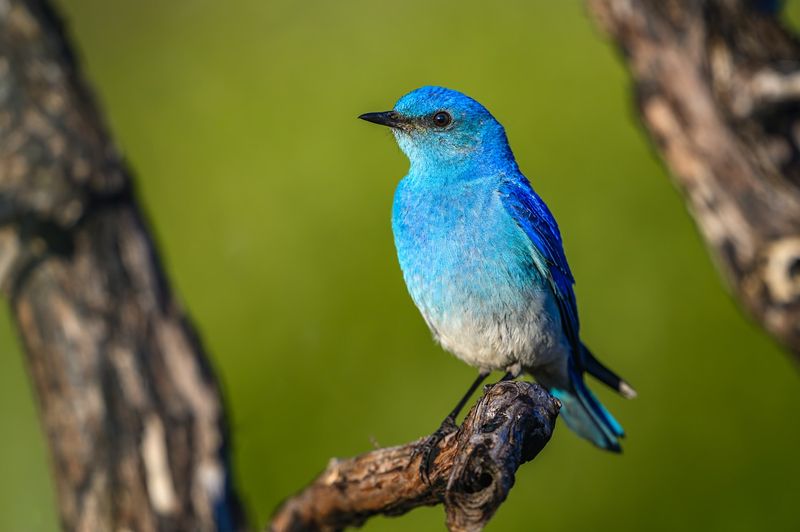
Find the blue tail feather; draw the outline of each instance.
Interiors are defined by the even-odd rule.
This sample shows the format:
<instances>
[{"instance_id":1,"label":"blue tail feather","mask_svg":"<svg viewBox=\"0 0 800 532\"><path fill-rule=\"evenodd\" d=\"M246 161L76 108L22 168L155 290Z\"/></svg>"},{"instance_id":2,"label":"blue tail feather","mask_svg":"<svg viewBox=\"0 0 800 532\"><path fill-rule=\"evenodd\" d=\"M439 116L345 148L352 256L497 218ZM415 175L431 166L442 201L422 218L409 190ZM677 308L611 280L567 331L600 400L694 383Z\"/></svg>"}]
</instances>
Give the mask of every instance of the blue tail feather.
<instances>
[{"instance_id":1,"label":"blue tail feather","mask_svg":"<svg viewBox=\"0 0 800 532\"><path fill-rule=\"evenodd\" d=\"M622 427L597 399L584 383L582 375L574 368L570 368L569 373L571 389L552 388L551 393L562 402L561 416L569 427L580 436L590 441L600 448L615 452L622 452L619 439L624 437L624 431Z\"/></svg>"}]
</instances>

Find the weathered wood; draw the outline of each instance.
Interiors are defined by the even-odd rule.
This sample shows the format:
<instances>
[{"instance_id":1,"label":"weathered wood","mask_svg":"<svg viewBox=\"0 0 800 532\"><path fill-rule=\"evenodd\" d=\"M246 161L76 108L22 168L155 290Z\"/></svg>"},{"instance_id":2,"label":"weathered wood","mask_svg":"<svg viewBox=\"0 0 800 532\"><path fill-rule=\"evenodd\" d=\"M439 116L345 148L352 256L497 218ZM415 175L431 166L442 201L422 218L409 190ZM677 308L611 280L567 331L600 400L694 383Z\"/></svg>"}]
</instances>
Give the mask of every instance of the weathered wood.
<instances>
[{"instance_id":1,"label":"weathered wood","mask_svg":"<svg viewBox=\"0 0 800 532\"><path fill-rule=\"evenodd\" d=\"M331 461L326 470L301 492L284 502L275 515L269 528L273 532L290 532L315 530L332 531L360 525L370 517L380 514L393 516L402 514L420 506L444 503L448 528L453 531L480 530L489 520L506 497L514 482L515 473L520 465L533 459L550 439L560 404L538 385L525 382L502 382L488 387L486 393L471 410L457 432L447 435L441 443L430 473L430 483L424 482L419 473L420 456L414 453L424 439L401 446L376 450L354 458Z\"/></svg>"},{"instance_id":2,"label":"weathered wood","mask_svg":"<svg viewBox=\"0 0 800 532\"><path fill-rule=\"evenodd\" d=\"M617 43L633 78L638 110L672 176L727 283L748 313L789 350L800 358L800 43L776 16L780 2L758 0L589 0L590 9L600 24Z\"/></svg>"},{"instance_id":3,"label":"weathered wood","mask_svg":"<svg viewBox=\"0 0 800 532\"><path fill-rule=\"evenodd\" d=\"M199 340L168 285L154 245L132 193L131 176L114 147L66 39L61 22L45 0L0 0L0 285L10 300L34 384L56 481L61 522L65 530L207 531L243 529L244 517L231 486L225 414L220 392Z\"/></svg>"}]
</instances>

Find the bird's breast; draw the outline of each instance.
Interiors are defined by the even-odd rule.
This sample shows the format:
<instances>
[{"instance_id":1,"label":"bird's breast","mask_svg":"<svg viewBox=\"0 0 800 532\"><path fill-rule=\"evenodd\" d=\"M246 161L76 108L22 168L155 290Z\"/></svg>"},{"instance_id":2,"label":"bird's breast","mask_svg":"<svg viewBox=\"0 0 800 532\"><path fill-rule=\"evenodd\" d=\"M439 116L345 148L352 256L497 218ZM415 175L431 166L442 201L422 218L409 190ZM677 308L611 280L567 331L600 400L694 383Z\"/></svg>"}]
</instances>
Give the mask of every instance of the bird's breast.
<instances>
[{"instance_id":1,"label":"bird's breast","mask_svg":"<svg viewBox=\"0 0 800 532\"><path fill-rule=\"evenodd\" d=\"M479 181L438 186L420 185L406 178L397 189L393 210L393 229L399 261L411 296L437 337L458 336L461 342L484 335L491 329L504 328L509 336L519 335L522 328L539 327L530 320L547 318L549 302L546 286L533 262L530 242L503 207L495 186L491 182Z\"/></svg>"},{"instance_id":2,"label":"bird's breast","mask_svg":"<svg viewBox=\"0 0 800 532\"><path fill-rule=\"evenodd\" d=\"M564 352L563 333L552 293L534 264L531 242L506 211L493 183L477 181L439 186L421 185L407 179L397 188L393 210L393 228L399 261L411 296L440 343L446 348L470 364L485 368L500 369L520 360L525 367L532 367Z\"/></svg>"}]
</instances>

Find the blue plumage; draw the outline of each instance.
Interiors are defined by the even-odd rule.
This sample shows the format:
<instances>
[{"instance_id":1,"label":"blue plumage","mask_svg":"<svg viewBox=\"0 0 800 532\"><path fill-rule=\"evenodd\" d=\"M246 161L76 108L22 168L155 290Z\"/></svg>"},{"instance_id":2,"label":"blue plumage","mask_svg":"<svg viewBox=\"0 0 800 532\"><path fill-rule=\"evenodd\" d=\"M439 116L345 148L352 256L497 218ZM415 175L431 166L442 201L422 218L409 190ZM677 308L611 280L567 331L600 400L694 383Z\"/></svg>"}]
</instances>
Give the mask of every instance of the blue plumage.
<instances>
[{"instance_id":1,"label":"blue plumage","mask_svg":"<svg viewBox=\"0 0 800 532\"><path fill-rule=\"evenodd\" d=\"M573 276L567 262L559 229L554 217L517 166L502 126L481 104L459 92L439 87L422 87L402 97L391 112L362 115L363 119L390 126L402 150L410 159L410 169L395 193L392 221L398 257L409 292L439 343L458 357L485 372L490 370L527 371L563 402L562 417L573 430L602 448L618 451L622 428L586 387L582 374L587 371L629 398L636 392L598 361L581 342Z\"/></svg>"}]
</instances>

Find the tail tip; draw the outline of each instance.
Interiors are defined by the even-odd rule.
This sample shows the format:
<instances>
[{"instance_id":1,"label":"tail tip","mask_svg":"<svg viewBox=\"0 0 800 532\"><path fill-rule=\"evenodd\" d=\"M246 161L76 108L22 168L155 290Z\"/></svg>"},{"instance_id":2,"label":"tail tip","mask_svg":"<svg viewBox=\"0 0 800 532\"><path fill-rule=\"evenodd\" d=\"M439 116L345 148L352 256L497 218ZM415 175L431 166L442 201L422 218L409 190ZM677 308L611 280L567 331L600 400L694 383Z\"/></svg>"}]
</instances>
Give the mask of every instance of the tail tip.
<instances>
[{"instance_id":1,"label":"tail tip","mask_svg":"<svg viewBox=\"0 0 800 532\"><path fill-rule=\"evenodd\" d=\"M606 450L612 453L617 454L622 454L623 452L622 446L620 445L618 441L615 441L603 448Z\"/></svg>"},{"instance_id":2,"label":"tail tip","mask_svg":"<svg viewBox=\"0 0 800 532\"><path fill-rule=\"evenodd\" d=\"M619 393L626 399L635 399L638 395L637 391L630 385L624 381L620 381L618 389Z\"/></svg>"}]
</instances>

